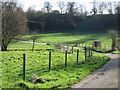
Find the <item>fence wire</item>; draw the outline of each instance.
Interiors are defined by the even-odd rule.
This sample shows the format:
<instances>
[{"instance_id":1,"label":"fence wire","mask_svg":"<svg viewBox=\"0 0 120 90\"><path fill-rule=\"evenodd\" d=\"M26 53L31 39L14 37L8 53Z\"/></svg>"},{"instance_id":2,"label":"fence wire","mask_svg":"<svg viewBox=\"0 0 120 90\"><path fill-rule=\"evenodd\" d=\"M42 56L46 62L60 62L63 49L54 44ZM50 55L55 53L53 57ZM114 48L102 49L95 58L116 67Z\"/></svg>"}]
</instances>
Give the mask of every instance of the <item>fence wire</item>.
<instances>
[{"instance_id":1,"label":"fence wire","mask_svg":"<svg viewBox=\"0 0 120 90\"><path fill-rule=\"evenodd\" d=\"M1 62L2 61L3 62L2 69L3 69L2 76L3 79L1 79L5 82L2 83L3 87L9 87L9 85L13 83L17 80L22 80L24 75L23 70L27 71L26 72L26 76L24 76L28 79L30 79L31 74L34 73L38 73L36 74L41 75L45 72L48 72L51 68L51 70L55 70L65 68L65 54L66 56L65 52L53 52L52 51L51 56L49 52L45 53L39 52L41 53L33 54L27 54L23 56L24 55L20 55L7 57L2 58ZM76 64L77 60L76 57L77 59L77 51L72 53L67 52L67 66L74 66ZM84 60L83 54L84 55L85 55L83 49L82 51L80 50L78 54L79 54L78 57L78 63L82 61L80 60ZM23 64L24 63L23 60L25 59L26 64ZM14 58L13 61L11 59L10 61L8 60L12 58ZM24 69L24 65L25 65L27 66L25 66L26 68ZM8 61L10 62L5 62ZM51 59L51 63L50 61Z\"/></svg>"}]
</instances>

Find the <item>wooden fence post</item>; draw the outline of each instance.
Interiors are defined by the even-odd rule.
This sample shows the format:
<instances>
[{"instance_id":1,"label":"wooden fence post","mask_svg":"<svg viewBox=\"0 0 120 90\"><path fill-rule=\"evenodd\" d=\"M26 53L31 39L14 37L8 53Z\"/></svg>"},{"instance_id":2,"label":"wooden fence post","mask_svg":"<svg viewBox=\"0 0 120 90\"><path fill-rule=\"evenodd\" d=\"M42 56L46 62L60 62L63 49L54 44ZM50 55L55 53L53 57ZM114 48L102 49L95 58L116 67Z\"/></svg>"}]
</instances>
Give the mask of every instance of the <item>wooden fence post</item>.
<instances>
[{"instance_id":1,"label":"wooden fence post","mask_svg":"<svg viewBox=\"0 0 120 90\"><path fill-rule=\"evenodd\" d=\"M77 51L77 57L76 61L77 59L76 64L78 64L78 60L79 54L79 48Z\"/></svg>"},{"instance_id":2,"label":"wooden fence post","mask_svg":"<svg viewBox=\"0 0 120 90\"><path fill-rule=\"evenodd\" d=\"M84 47L85 53L85 62L87 59L87 50L86 46Z\"/></svg>"},{"instance_id":3,"label":"wooden fence post","mask_svg":"<svg viewBox=\"0 0 120 90\"><path fill-rule=\"evenodd\" d=\"M67 51L66 49L65 56L65 67L67 67Z\"/></svg>"},{"instance_id":4,"label":"wooden fence post","mask_svg":"<svg viewBox=\"0 0 120 90\"><path fill-rule=\"evenodd\" d=\"M91 49L91 57L92 55L92 47Z\"/></svg>"},{"instance_id":5,"label":"wooden fence post","mask_svg":"<svg viewBox=\"0 0 120 90\"><path fill-rule=\"evenodd\" d=\"M51 70L51 51L49 51L49 70Z\"/></svg>"},{"instance_id":6,"label":"wooden fence post","mask_svg":"<svg viewBox=\"0 0 120 90\"><path fill-rule=\"evenodd\" d=\"M91 57L90 52L91 51L89 46L88 50L89 54L89 59Z\"/></svg>"},{"instance_id":7,"label":"wooden fence post","mask_svg":"<svg viewBox=\"0 0 120 90\"><path fill-rule=\"evenodd\" d=\"M73 45L72 47L72 54L73 52Z\"/></svg>"},{"instance_id":8,"label":"wooden fence post","mask_svg":"<svg viewBox=\"0 0 120 90\"><path fill-rule=\"evenodd\" d=\"M25 82L26 78L26 54L23 54L23 79Z\"/></svg>"}]
</instances>

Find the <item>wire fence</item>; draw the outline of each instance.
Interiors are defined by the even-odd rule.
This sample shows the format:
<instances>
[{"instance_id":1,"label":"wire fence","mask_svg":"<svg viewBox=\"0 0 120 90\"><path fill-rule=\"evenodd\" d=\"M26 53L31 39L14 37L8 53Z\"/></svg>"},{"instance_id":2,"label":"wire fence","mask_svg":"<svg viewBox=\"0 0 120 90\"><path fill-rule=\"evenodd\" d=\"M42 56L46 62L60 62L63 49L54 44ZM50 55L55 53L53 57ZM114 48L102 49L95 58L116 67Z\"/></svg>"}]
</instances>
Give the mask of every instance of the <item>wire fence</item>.
<instances>
[{"instance_id":1,"label":"wire fence","mask_svg":"<svg viewBox=\"0 0 120 90\"><path fill-rule=\"evenodd\" d=\"M85 61L92 57L93 55L92 49L90 48L84 47L84 51L80 51L78 48L76 52L74 52L74 51L70 53L66 50L65 52L57 53L58 52L47 51L47 53L35 54L23 54L22 56L18 55L9 57L4 57L0 60L2 63L2 77L1 75L2 79L2 86L1 86L2 88L6 88L10 86L10 85L14 85L15 82L20 80L29 81L31 80L31 74L36 73L37 75L41 75L45 72L48 72L52 70L62 69L64 68L71 67L78 64L79 63L84 60Z\"/></svg>"}]
</instances>

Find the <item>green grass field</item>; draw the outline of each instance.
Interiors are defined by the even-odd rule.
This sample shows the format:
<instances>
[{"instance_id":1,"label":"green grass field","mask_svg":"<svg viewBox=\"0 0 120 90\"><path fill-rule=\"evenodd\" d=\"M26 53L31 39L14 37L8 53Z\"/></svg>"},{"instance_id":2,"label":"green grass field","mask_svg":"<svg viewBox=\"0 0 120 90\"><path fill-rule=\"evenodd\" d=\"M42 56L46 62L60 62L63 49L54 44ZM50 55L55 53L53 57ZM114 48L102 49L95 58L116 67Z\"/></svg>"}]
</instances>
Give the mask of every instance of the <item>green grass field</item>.
<instances>
[{"instance_id":1,"label":"green grass field","mask_svg":"<svg viewBox=\"0 0 120 90\"><path fill-rule=\"evenodd\" d=\"M52 45L44 45L36 44L35 47L36 50L33 52L31 51L32 47L32 44L29 44L25 42L20 41L16 43L12 44L9 45L8 50L14 50L12 51L6 51L2 52L2 61L1 59L2 65L2 86L6 88L21 88L20 83L24 84L27 86L25 87L34 88L53 88L51 89L58 88L67 88L74 84L78 82L91 73L95 70L99 68L105 64L110 58L104 55L96 54L93 51L93 57L91 58L87 58L87 61L85 61L85 55L84 50L80 50L79 55L79 61L77 65L76 62L76 50L80 48L78 48L74 47L74 53L69 53L68 56L67 66L65 69L65 54L64 52L60 52L52 51L52 60L51 71L48 70L49 58L49 49L54 49L55 46L54 45L57 44L67 45L71 46L76 44L74 43L77 41L80 43L79 46L85 46L87 43L88 45L91 43L96 40L97 40L101 41L102 45L106 45L106 48L110 49L111 40L108 38L107 34L89 34L71 33L48 33L50 34L45 34L37 40L36 41L36 42L41 43L49 43L54 44ZM23 76L23 56L24 52L26 55L26 82L25 82L22 80ZM44 83L40 83L34 84L32 83L31 78L34 73L36 75L32 77L35 77L44 81ZM28 36L23 36L24 41L25 40L32 41L29 34ZM43 49L39 51L35 51L38 49ZM24 51L19 51L19 50L23 50Z\"/></svg>"},{"instance_id":2,"label":"green grass field","mask_svg":"<svg viewBox=\"0 0 120 90\"><path fill-rule=\"evenodd\" d=\"M25 42L19 41L20 42L13 43L8 46L8 50L32 50L32 44L29 44ZM40 49L44 50L49 49L54 49L54 46L50 45L44 45L36 44L35 47L35 49Z\"/></svg>"},{"instance_id":3,"label":"green grass field","mask_svg":"<svg viewBox=\"0 0 120 90\"><path fill-rule=\"evenodd\" d=\"M91 41L97 40L101 41L103 44L104 46L106 43L110 43L110 39L105 35L107 34L87 34L73 33L68 33L70 34L66 33L57 33L59 35L56 35L56 33L55 34L51 34L49 37L49 34L44 35L48 37L47 38L43 37L43 39L41 36L41 41L42 40L46 42L56 43L57 42L63 43L63 44L67 42L69 44L73 44L77 41L80 43L82 43L85 44L83 43L88 44L93 42ZM38 39L38 43L40 40L40 39Z\"/></svg>"},{"instance_id":4,"label":"green grass field","mask_svg":"<svg viewBox=\"0 0 120 90\"><path fill-rule=\"evenodd\" d=\"M10 51L8 52L3 52L2 55L3 56L2 63L2 73L3 87L14 88L20 88L19 84L22 83L23 83L22 78L23 57L22 54L25 53L26 53L26 85L30 87L28 88L65 88L69 87L91 73L95 70L100 67L108 61L109 59L107 56L94 54L93 58L89 59L86 62L84 58L84 53L80 52L79 55L79 61L77 66L76 63L76 53L70 54L68 54L68 61L66 69L65 66L64 62L65 53L56 52L52 52L52 62L51 71L48 70L48 65L49 61L48 51L33 51L35 52L29 51ZM31 74L36 74L38 79L39 78L40 78L46 82L44 83L33 84L31 81Z\"/></svg>"},{"instance_id":5,"label":"green grass field","mask_svg":"<svg viewBox=\"0 0 120 90\"><path fill-rule=\"evenodd\" d=\"M47 34L43 34L36 42L52 43L66 43L71 44L77 41L80 43L87 43L85 44L90 43L92 43L92 41L97 40L101 41L103 45L108 44L112 43L111 42L111 41L108 35L104 33L87 34L85 33L86 34L76 33L51 33ZM31 35L27 35L29 36L25 36L26 39L30 41L33 41L30 39Z\"/></svg>"},{"instance_id":6,"label":"green grass field","mask_svg":"<svg viewBox=\"0 0 120 90\"><path fill-rule=\"evenodd\" d=\"M41 35L38 35L42 37L39 38L35 41L39 43L44 43L55 44L53 45L57 44L66 45L72 46L76 44L77 41L79 44L79 46L83 46L88 45L93 43L93 41L101 41L102 47L102 48L111 49L111 40L107 34L106 33L90 34L73 33L50 33L48 34L44 34L41 36ZM18 48L22 48L23 50L25 44L27 47L24 49L31 49L32 47L32 45L21 42L15 44L9 45L8 49L13 49L14 47L14 49ZM51 46L47 45L48 46L42 45L35 45L36 50L37 49L41 49L48 48L53 49L54 47L55 46ZM27 41L32 41L30 37L32 36L30 35L25 35L27 36L23 36L23 39Z\"/></svg>"}]
</instances>

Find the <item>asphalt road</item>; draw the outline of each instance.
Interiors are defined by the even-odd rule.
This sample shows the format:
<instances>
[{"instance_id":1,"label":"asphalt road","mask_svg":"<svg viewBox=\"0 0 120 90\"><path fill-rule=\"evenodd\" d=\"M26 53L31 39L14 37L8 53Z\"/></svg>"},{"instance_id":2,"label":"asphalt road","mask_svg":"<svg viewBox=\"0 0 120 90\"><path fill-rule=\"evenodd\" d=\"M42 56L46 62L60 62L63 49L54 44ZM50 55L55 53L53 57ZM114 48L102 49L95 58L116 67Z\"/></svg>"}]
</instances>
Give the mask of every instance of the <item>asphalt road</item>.
<instances>
[{"instance_id":1,"label":"asphalt road","mask_svg":"<svg viewBox=\"0 0 120 90\"><path fill-rule=\"evenodd\" d=\"M101 68L95 71L90 75L85 78L81 81L70 88L118 88L118 84L119 86L118 81L118 59L119 61L118 56L118 54L104 54L106 55L112 58L111 59L109 62L108 62Z\"/></svg>"}]
</instances>

